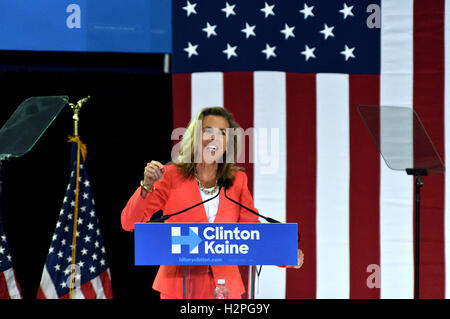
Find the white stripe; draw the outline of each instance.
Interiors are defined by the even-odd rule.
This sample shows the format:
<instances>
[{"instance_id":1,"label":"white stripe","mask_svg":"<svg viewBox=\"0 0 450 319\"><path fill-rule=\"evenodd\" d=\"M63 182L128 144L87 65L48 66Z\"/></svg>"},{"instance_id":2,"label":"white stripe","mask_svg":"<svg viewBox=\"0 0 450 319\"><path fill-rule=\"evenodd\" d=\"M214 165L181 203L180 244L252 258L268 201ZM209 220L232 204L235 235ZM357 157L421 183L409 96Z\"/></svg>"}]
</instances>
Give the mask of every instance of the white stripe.
<instances>
[{"instance_id":1,"label":"white stripe","mask_svg":"<svg viewBox=\"0 0 450 319\"><path fill-rule=\"evenodd\" d=\"M316 78L317 102L317 153L316 220L317 256L317 298L349 298L349 175L349 80L348 75L334 74L318 74Z\"/></svg>"},{"instance_id":2,"label":"white stripe","mask_svg":"<svg viewBox=\"0 0 450 319\"><path fill-rule=\"evenodd\" d=\"M42 293L45 295L46 299L58 299L58 295L52 280L46 268L46 266L44 266L44 267L41 279L40 286Z\"/></svg>"},{"instance_id":3,"label":"white stripe","mask_svg":"<svg viewBox=\"0 0 450 319\"><path fill-rule=\"evenodd\" d=\"M73 299L86 299L81 289L82 288L75 288L73 291Z\"/></svg>"},{"instance_id":4,"label":"white stripe","mask_svg":"<svg viewBox=\"0 0 450 319\"><path fill-rule=\"evenodd\" d=\"M96 299L106 299L105 293L104 292L103 285L101 280L100 275L91 280L91 283L96 294Z\"/></svg>"},{"instance_id":5,"label":"white stripe","mask_svg":"<svg viewBox=\"0 0 450 319\"><path fill-rule=\"evenodd\" d=\"M446 0L445 5L445 167L447 168L445 174L445 192L445 230L444 234L445 242L445 297L450 299L450 186L450 174L448 170L450 166L450 0Z\"/></svg>"},{"instance_id":6,"label":"white stripe","mask_svg":"<svg viewBox=\"0 0 450 319\"><path fill-rule=\"evenodd\" d=\"M381 298L412 298L414 283L413 250L413 189L412 178L403 171L394 171L388 168L383 159L380 159L380 242ZM382 6L381 51L380 100L381 106L395 106L412 107L413 87L413 1L407 0L385 0Z\"/></svg>"},{"instance_id":7,"label":"white stripe","mask_svg":"<svg viewBox=\"0 0 450 319\"><path fill-rule=\"evenodd\" d=\"M254 204L263 215L267 215L282 222L286 222L286 91L286 80L285 73L279 72L254 72L254 125L255 129L254 146ZM280 267L266 266L262 270L256 298L286 298L286 270Z\"/></svg>"},{"instance_id":8,"label":"white stripe","mask_svg":"<svg viewBox=\"0 0 450 319\"><path fill-rule=\"evenodd\" d=\"M200 110L206 107L219 106L223 107L224 103L223 94L223 73L219 72L206 72L204 73L193 73L191 77L191 118L194 118Z\"/></svg>"},{"instance_id":9,"label":"white stripe","mask_svg":"<svg viewBox=\"0 0 450 319\"><path fill-rule=\"evenodd\" d=\"M20 292L17 286L17 283L15 277L13 268L10 268L6 270L2 273L4 274L9 294L11 299L22 299Z\"/></svg>"}]
</instances>

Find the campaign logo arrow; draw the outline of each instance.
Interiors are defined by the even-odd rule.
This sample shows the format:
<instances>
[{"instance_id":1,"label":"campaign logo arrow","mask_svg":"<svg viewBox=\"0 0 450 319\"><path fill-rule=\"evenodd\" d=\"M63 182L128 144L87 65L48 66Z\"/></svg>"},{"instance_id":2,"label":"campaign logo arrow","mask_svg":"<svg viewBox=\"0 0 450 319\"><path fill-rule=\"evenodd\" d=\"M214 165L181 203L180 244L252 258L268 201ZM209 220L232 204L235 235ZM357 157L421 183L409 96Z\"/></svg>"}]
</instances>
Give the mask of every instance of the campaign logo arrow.
<instances>
[{"instance_id":1,"label":"campaign logo arrow","mask_svg":"<svg viewBox=\"0 0 450 319\"><path fill-rule=\"evenodd\" d=\"M172 245L188 245L189 247L189 252L192 253L198 253L198 246L202 241L202 240L198 235L198 227L189 227L189 235L185 236L172 236Z\"/></svg>"}]
</instances>

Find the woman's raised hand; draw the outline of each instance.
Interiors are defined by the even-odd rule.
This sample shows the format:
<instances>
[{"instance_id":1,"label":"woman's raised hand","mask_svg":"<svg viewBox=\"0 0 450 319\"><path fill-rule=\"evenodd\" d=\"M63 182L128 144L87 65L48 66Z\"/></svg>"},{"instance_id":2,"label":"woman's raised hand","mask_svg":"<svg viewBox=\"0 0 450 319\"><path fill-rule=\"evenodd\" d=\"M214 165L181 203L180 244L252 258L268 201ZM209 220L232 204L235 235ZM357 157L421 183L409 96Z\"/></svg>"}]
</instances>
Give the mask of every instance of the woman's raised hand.
<instances>
[{"instance_id":1,"label":"woman's raised hand","mask_svg":"<svg viewBox=\"0 0 450 319\"><path fill-rule=\"evenodd\" d=\"M144 171L144 178L143 183L145 187L151 188L156 181L162 178L164 171L164 165L157 161L152 161L148 163L147 164Z\"/></svg>"}]
</instances>

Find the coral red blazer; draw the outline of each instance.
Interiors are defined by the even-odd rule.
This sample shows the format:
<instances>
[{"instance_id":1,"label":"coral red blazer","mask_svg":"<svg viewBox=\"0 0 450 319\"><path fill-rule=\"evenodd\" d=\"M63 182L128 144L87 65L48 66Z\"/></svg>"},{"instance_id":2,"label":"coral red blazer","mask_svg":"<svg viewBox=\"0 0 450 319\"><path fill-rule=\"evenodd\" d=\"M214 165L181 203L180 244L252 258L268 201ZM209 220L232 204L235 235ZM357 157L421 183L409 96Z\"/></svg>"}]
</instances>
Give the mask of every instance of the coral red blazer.
<instances>
[{"instance_id":1,"label":"coral red blazer","mask_svg":"<svg viewBox=\"0 0 450 319\"><path fill-rule=\"evenodd\" d=\"M124 230L133 231L135 223L148 222L154 213L162 209L164 214L171 214L196 204L202 201L201 195L196 180L184 178L182 174L175 165L166 165L163 178L154 183L155 189L152 193L148 193L145 198L141 197L141 187L138 188L128 202L121 215L121 222ZM180 298L182 297L182 286L183 270L182 266L160 266L152 288L164 294ZM222 189L219 195L219 205L217 214L214 222L220 223L229 222L258 223L258 217L225 198ZM216 283L218 279L225 279L231 298L239 298L245 291L238 266L210 266ZM227 191L227 196L256 211L252 198L247 185L247 175L241 171L236 171L233 184ZM177 223L188 222L200 222L208 223L206 212L202 204L186 212L172 217L165 222Z\"/></svg>"}]
</instances>

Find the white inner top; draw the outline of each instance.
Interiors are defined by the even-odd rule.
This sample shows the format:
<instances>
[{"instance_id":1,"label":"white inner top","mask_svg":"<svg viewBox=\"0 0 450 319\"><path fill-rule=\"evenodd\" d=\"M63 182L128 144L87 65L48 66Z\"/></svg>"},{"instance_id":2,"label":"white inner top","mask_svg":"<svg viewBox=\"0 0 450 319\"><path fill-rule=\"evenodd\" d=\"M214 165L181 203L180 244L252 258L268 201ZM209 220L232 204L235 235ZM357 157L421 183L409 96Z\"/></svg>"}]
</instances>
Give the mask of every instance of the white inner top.
<instances>
[{"instance_id":1,"label":"white inner top","mask_svg":"<svg viewBox=\"0 0 450 319\"><path fill-rule=\"evenodd\" d=\"M217 214L219 203L219 196L215 198L203 204L203 205L205 209L208 220L211 223L213 223ZM216 195L219 189L218 189L212 194L207 194L204 192L199 188L202 199L202 201L204 201ZM210 191L212 191L214 187L210 187L212 188L205 188L205 190Z\"/></svg>"}]
</instances>

